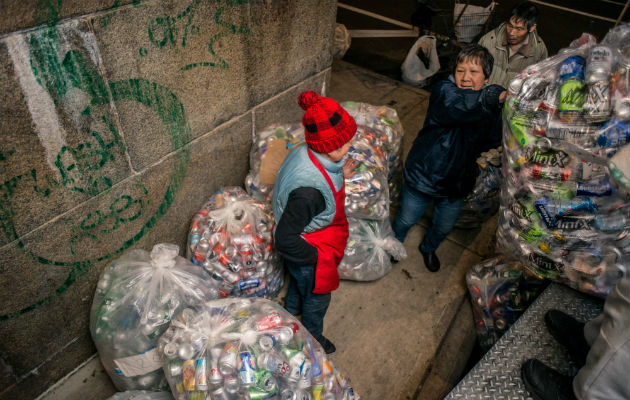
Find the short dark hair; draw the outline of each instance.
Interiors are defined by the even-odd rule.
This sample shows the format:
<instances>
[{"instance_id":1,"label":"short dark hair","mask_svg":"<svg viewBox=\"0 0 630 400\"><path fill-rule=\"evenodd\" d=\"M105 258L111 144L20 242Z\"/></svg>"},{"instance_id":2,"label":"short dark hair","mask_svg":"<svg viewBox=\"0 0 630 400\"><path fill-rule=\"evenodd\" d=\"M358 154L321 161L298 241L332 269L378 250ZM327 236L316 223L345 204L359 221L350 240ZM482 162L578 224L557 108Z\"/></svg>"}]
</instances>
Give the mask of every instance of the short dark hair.
<instances>
[{"instance_id":1,"label":"short dark hair","mask_svg":"<svg viewBox=\"0 0 630 400\"><path fill-rule=\"evenodd\" d=\"M529 29L536 24L538 19L539 13L539 9L535 4L528 1L524 1L517 4L512 10L510 18L514 17L516 21L524 21L527 25L527 29Z\"/></svg>"},{"instance_id":2,"label":"short dark hair","mask_svg":"<svg viewBox=\"0 0 630 400\"><path fill-rule=\"evenodd\" d=\"M485 76L485 78L489 78L490 74L491 74L494 62L494 59L490 52L484 47L478 44L469 44L462 48L462 49L457 56L455 65L453 69L454 74L458 65L468 60L475 61L481 65Z\"/></svg>"}]
</instances>

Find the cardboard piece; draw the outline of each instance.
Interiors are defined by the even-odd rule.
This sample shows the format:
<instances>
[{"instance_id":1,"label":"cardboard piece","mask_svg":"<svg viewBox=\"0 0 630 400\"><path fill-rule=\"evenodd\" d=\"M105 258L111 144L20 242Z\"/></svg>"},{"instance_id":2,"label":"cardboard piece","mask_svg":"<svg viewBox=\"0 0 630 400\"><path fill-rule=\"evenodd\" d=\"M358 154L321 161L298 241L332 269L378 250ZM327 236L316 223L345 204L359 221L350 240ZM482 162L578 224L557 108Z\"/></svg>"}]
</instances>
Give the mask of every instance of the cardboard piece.
<instances>
[{"instance_id":1,"label":"cardboard piece","mask_svg":"<svg viewBox=\"0 0 630 400\"><path fill-rule=\"evenodd\" d=\"M262 157L260 171L260 178L261 184L272 185L275 183L277 174L282 164L289 153L286 140L277 139L267 143L267 148Z\"/></svg>"}]
</instances>

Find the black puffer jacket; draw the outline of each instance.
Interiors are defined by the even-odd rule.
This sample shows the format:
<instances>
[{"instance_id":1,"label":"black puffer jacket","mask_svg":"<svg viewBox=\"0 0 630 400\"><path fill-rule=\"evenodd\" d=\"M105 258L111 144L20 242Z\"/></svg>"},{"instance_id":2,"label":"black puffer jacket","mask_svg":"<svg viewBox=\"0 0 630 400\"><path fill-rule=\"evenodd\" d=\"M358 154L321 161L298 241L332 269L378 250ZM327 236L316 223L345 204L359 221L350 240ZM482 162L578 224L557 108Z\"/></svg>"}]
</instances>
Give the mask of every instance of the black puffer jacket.
<instances>
[{"instance_id":1,"label":"black puffer jacket","mask_svg":"<svg viewBox=\"0 0 630 400\"><path fill-rule=\"evenodd\" d=\"M477 172L475 161L482 151L501 145L501 107L499 97L504 88L498 85L486 85L480 90L458 89L452 77L437 83L432 92L424 125L414 142L405 164L404 175L407 184L418 191L431 196L458 198L465 197L474 185Z\"/></svg>"}]
</instances>

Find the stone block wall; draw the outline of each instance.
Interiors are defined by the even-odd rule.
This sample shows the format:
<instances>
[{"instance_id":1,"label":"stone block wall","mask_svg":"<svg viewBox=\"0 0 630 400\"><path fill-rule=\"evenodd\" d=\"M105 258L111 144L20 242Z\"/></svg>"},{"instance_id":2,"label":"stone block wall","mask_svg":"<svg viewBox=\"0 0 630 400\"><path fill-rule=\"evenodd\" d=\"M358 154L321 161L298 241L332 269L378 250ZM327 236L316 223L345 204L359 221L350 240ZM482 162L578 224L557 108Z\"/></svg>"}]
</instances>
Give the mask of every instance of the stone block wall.
<instances>
[{"instance_id":1,"label":"stone block wall","mask_svg":"<svg viewBox=\"0 0 630 400\"><path fill-rule=\"evenodd\" d=\"M98 276L106 264L131 247L149 249L159 241L179 244L183 255L190 218L217 189L224 186L243 186L253 134L271 123L299 122L302 112L295 102L300 91L312 89L324 94L330 77L331 51L336 12L335 0L4 0L0 32L0 326L0 399L33 399L95 352L89 333L89 312Z\"/></svg>"}]
</instances>

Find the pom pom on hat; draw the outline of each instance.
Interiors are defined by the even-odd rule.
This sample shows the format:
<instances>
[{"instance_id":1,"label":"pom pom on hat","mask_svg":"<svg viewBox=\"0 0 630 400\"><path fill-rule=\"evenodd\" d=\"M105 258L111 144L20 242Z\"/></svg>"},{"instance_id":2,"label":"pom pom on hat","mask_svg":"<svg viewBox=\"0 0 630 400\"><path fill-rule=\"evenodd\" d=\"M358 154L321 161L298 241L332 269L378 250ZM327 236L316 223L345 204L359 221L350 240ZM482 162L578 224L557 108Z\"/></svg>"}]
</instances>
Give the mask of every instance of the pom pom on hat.
<instances>
[{"instance_id":1,"label":"pom pom on hat","mask_svg":"<svg viewBox=\"0 0 630 400\"><path fill-rule=\"evenodd\" d=\"M301 94L298 99L298 103L301 108L306 111L309 108L316 104L317 101L319 97L317 93L313 91L306 91Z\"/></svg>"},{"instance_id":2,"label":"pom pom on hat","mask_svg":"<svg viewBox=\"0 0 630 400\"><path fill-rule=\"evenodd\" d=\"M315 91L307 91L299 95L298 103L305 111L302 121L305 128L305 139L309 146L315 151L321 153L329 153L341 147L346 143L351 140L355 133L357 128L355 120L334 100L323 96L319 96Z\"/></svg>"}]
</instances>

